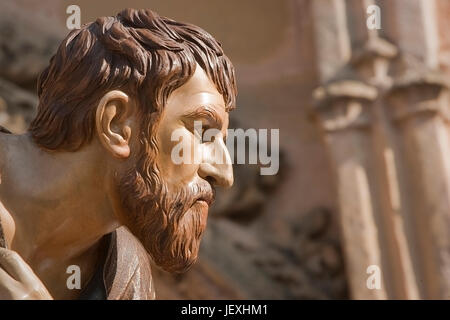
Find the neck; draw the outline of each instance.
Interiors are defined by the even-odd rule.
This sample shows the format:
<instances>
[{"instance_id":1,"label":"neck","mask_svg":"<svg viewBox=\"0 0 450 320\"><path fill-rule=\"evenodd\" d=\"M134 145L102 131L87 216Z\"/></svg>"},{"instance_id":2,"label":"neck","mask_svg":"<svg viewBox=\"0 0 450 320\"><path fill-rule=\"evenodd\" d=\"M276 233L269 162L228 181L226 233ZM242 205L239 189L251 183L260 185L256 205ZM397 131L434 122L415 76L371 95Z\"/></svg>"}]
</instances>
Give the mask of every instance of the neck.
<instances>
[{"instance_id":1,"label":"neck","mask_svg":"<svg viewBox=\"0 0 450 320\"><path fill-rule=\"evenodd\" d=\"M42 150L35 145L29 135L14 136L10 135L8 139L7 157L8 161L2 171L8 173L2 182L6 187L0 191L4 195L0 198L14 222L14 230L9 247L20 254L45 283L56 283L51 279L59 268L60 277L68 278L65 269L70 265L77 264L83 272L83 267L92 273L99 241L105 235L118 227L118 223L114 216L110 197L112 184L108 179L108 166L94 150L102 149L92 144L75 153L57 152L51 153Z\"/></svg>"}]
</instances>

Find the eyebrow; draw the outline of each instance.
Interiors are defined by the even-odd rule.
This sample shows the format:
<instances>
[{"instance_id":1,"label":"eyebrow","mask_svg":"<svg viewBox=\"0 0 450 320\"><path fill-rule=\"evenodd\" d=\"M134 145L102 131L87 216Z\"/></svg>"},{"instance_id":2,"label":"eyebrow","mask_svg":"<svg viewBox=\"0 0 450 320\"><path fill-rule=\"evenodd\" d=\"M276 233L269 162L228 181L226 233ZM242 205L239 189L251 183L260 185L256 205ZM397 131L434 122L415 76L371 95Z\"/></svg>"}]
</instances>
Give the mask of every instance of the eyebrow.
<instances>
[{"instance_id":1,"label":"eyebrow","mask_svg":"<svg viewBox=\"0 0 450 320\"><path fill-rule=\"evenodd\" d=\"M220 130L222 128L223 124L222 120L218 115L216 111L212 107L208 106L200 106L194 110L187 113L182 116L189 119L193 119L193 120L201 118L206 119L211 127L214 127Z\"/></svg>"}]
</instances>

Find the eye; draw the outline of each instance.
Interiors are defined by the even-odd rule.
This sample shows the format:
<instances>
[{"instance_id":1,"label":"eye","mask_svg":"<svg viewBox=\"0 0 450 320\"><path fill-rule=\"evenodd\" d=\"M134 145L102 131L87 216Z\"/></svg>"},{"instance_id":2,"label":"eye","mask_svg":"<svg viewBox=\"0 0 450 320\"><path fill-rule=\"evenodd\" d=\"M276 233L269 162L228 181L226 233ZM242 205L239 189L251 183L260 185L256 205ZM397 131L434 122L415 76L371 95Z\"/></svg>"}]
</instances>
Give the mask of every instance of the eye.
<instances>
[{"instance_id":1,"label":"eye","mask_svg":"<svg viewBox=\"0 0 450 320\"><path fill-rule=\"evenodd\" d=\"M210 124L210 121L201 119L186 119L188 120L183 120L185 127L190 131L191 131L195 138L199 140L203 145L203 143L214 142L216 137L216 136L215 132L208 131L210 130L218 130L214 128L216 127Z\"/></svg>"},{"instance_id":2,"label":"eye","mask_svg":"<svg viewBox=\"0 0 450 320\"><path fill-rule=\"evenodd\" d=\"M204 125L204 123L201 128L197 128L195 134L199 139L200 139L201 143L214 142L215 136L212 136L207 139L205 139L205 132L212 128L208 125Z\"/></svg>"}]
</instances>

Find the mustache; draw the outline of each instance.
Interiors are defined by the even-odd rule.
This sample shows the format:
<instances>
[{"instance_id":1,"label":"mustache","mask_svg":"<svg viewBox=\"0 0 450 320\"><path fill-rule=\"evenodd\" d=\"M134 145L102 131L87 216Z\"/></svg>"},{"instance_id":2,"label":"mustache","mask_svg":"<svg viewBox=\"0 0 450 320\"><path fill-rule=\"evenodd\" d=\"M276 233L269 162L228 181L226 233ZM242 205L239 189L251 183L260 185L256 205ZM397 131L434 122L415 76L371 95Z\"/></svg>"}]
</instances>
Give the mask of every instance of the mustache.
<instances>
[{"instance_id":1,"label":"mustache","mask_svg":"<svg viewBox=\"0 0 450 320\"><path fill-rule=\"evenodd\" d=\"M209 207L215 202L216 192L214 186L205 180L202 180L182 188L175 192L164 192L165 196L164 206L167 210L165 212L173 223L177 224L197 201L205 201Z\"/></svg>"},{"instance_id":2,"label":"mustache","mask_svg":"<svg viewBox=\"0 0 450 320\"><path fill-rule=\"evenodd\" d=\"M205 182L201 182L194 184L192 192L193 195L195 195L194 200L194 202L199 201L204 201L210 206L214 203L216 196L216 192L215 188L212 184L208 182L203 180Z\"/></svg>"}]
</instances>

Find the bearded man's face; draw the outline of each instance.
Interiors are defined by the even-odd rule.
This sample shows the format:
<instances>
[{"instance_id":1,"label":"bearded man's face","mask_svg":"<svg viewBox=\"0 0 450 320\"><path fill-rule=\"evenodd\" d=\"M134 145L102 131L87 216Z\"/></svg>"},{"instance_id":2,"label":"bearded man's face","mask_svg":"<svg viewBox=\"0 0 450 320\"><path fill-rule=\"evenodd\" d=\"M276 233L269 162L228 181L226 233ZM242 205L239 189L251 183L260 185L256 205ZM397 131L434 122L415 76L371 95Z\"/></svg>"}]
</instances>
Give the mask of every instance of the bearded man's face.
<instances>
[{"instance_id":1,"label":"bearded man's face","mask_svg":"<svg viewBox=\"0 0 450 320\"><path fill-rule=\"evenodd\" d=\"M193 264L197 259L201 238L206 226L209 206L214 202L214 185L229 187L233 182L233 174L228 152L224 142L228 125L228 114L225 109L223 97L209 79L201 67L197 65L197 69L190 80L171 94L157 123L153 128L153 136L148 138L146 143L141 143L136 156L126 164L126 168L117 180L118 188L124 213L123 221L133 234L139 239L158 265L168 271L175 272L183 272ZM208 141L203 141L202 132L198 132L198 123L202 130L216 129ZM174 159L178 154L174 150L181 142L185 147L181 152L184 160L180 163L179 159ZM224 161L218 161L217 154L221 154Z\"/></svg>"}]
</instances>

